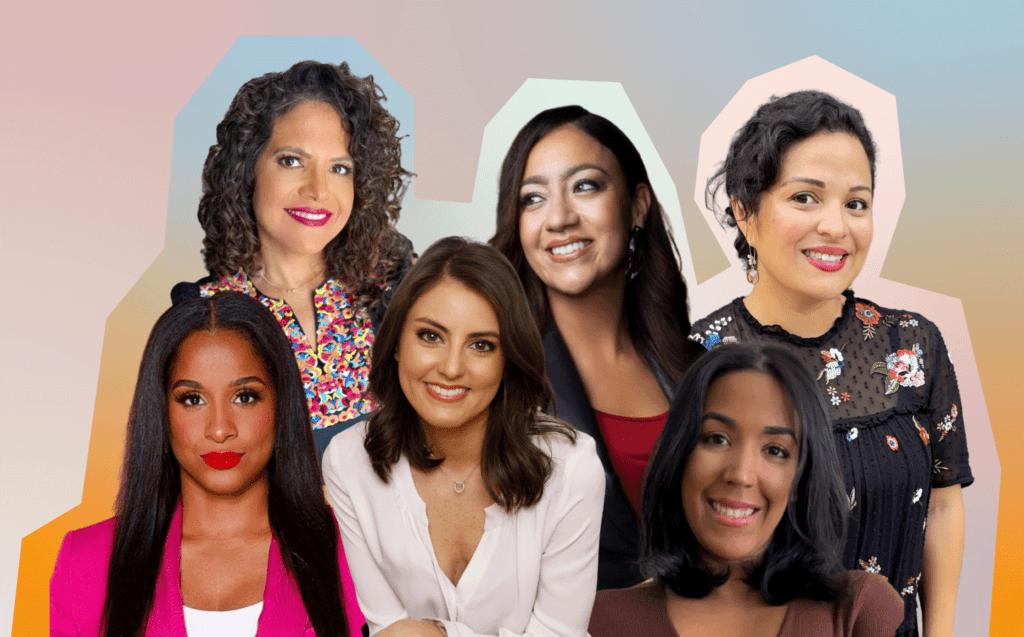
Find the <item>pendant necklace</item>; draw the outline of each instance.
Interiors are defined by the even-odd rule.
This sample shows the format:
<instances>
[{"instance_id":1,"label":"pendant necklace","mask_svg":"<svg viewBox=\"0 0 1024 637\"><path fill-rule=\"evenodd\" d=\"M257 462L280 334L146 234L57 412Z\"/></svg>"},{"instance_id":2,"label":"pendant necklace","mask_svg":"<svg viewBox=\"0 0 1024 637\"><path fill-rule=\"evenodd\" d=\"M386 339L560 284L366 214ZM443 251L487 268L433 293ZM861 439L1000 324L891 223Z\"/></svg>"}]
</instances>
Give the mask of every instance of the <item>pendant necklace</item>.
<instances>
[{"instance_id":1,"label":"pendant necklace","mask_svg":"<svg viewBox=\"0 0 1024 637\"><path fill-rule=\"evenodd\" d=\"M447 471L443 466L443 464L437 465L447 477L452 481L455 493L462 493L465 489L465 482L473 475L480 463L479 460L469 473L462 481L456 481ZM431 449L427 451L431 459L437 460Z\"/></svg>"}]
</instances>

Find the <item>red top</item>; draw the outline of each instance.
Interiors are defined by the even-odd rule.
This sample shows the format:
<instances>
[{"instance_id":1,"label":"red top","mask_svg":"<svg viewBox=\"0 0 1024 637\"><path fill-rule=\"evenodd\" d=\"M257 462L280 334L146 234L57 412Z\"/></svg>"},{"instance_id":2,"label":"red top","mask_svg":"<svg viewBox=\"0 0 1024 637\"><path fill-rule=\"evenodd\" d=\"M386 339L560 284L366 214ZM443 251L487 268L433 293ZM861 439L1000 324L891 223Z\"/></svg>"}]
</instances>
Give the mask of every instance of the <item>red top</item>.
<instances>
[{"instance_id":1,"label":"red top","mask_svg":"<svg viewBox=\"0 0 1024 637\"><path fill-rule=\"evenodd\" d=\"M634 510L639 513L640 509L640 489L645 468L654 446L666 422L667 412L651 417L636 418L609 414L595 410L597 422L608 451L611 463Z\"/></svg>"}]
</instances>

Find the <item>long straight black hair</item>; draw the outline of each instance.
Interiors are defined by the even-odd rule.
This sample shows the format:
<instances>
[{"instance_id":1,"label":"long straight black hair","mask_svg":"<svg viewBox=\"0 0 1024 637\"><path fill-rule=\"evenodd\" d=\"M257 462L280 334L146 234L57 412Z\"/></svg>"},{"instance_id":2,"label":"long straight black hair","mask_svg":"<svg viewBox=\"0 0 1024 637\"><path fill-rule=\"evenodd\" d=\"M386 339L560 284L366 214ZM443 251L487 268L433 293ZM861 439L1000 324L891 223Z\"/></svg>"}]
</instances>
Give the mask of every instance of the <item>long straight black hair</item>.
<instances>
[{"instance_id":1,"label":"long straight black hair","mask_svg":"<svg viewBox=\"0 0 1024 637\"><path fill-rule=\"evenodd\" d=\"M173 306L159 318L150 335L144 351L128 422L126 450L116 508L116 523L103 614L105 637L135 637L144 631L152 603L169 527L181 493L180 466L171 449L168 415L168 380L182 342L193 333L229 331L244 337L272 380L276 397L274 449L266 468L268 483L268 518L286 567L296 581L307 613L318 635L348 635L337 558L337 533L333 515L324 499L301 379L289 344L276 320L258 301L240 293L224 292L209 298L188 299Z\"/></svg>"},{"instance_id":2,"label":"long straight black hair","mask_svg":"<svg viewBox=\"0 0 1024 637\"><path fill-rule=\"evenodd\" d=\"M530 153L538 142L556 129L571 125L585 133L612 152L624 174L631 200L640 184L645 184L650 192L650 204L646 212L643 231L639 236L639 275L626 283L624 310L634 344L656 359L676 384L690 364L702 351L700 346L686 338L691 326L688 311L686 283L683 278L675 245L662 208L655 194L642 159L634 144L614 123L577 105L547 109L534 117L519 131L504 159L500 175L496 233L489 241L512 263L524 287L535 320L542 328L550 311L544 284L533 271L526 259L520 237L519 224L522 208L519 193Z\"/></svg>"},{"instance_id":3,"label":"long straight black hair","mask_svg":"<svg viewBox=\"0 0 1024 637\"><path fill-rule=\"evenodd\" d=\"M845 582L841 559L848 507L828 413L810 372L787 348L756 342L719 346L703 356L688 371L679 389L649 463L641 494L643 525L643 571L681 596L700 599L727 580L730 572L717 572L700 560L700 547L684 514L681 497L682 474L701 434L705 398L711 385L726 374L742 371L756 371L771 376L791 399L801 431L797 471L791 487L790 501L760 562L751 567L747 582L758 589L769 604L783 604L797 597L832 600L842 591Z\"/></svg>"}]
</instances>

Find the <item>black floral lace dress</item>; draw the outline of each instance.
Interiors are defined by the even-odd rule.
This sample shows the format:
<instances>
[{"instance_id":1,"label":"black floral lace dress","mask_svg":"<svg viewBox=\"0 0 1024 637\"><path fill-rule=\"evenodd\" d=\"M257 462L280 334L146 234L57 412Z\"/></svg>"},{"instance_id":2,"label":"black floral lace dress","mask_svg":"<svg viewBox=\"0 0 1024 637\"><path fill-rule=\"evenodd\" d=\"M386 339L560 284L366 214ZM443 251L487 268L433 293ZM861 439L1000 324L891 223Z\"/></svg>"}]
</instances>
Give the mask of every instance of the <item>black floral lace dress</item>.
<instances>
[{"instance_id":1,"label":"black floral lace dress","mask_svg":"<svg viewBox=\"0 0 1024 637\"><path fill-rule=\"evenodd\" d=\"M918 314L882 308L847 291L843 312L829 331L816 339L794 336L778 326L763 326L753 317L740 298L694 324L690 338L709 349L723 343L763 339L790 346L813 371L830 408L836 445L843 470L851 516L843 562L848 569L858 568L884 575L905 600L905 617L896 635L917 635L916 595L920 578L931 489L972 483L957 383L953 366L938 327Z\"/></svg>"}]
</instances>

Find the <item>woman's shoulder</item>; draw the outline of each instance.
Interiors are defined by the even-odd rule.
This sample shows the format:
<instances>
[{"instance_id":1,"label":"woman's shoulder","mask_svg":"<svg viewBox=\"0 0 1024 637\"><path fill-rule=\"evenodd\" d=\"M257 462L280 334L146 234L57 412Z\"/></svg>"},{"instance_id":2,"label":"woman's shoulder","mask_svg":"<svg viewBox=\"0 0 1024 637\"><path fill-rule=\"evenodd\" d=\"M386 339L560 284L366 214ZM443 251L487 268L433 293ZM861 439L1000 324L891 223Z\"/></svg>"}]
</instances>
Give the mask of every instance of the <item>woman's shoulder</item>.
<instances>
[{"instance_id":1,"label":"woman's shoulder","mask_svg":"<svg viewBox=\"0 0 1024 637\"><path fill-rule=\"evenodd\" d=\"M737 308L742 308L742 298L738 298L700 319L693 322L689 336L690 340L695 342L710 350L715 346L722 343L735 342L736 338L737 319L741 318Z\"/></svg>"},{"instance_id":2,"label":"woman's shoulder","mask_svg":"<svg viewBox=\"0 0 1024 637\"><path fill-rule=\"evenodd\" d=\"M370 467L369 458L364 445L368 423L366 419L347 428L333 436L323 455L323 468L325 473L332 471L342 476Z\"/></svg>"},{"instance_id":3,"label":"woman's shoulder","mask_svg":"<svg viewBox=\"0 0 1024 637\"><path fill-rule=\"evenodd\" d=\"M663 587L650 580L630 588L602 590L597 592L588 630L593 637L644 636L658 637L667 636L676 637L676 633L668 620Z\"/></svg>"},{"instance_id":4,"label":"woman's shoulder","mask_svg":"<svg viewBox=\"0 0 1024 637\"><path fill-rule=\"evenodd\" d=\"M106 571L112 550L116 519L112 518L80 529L70 531L65 535L59 551L55 573L55 578L62 571L69 576L76 575L81 576L84 581L90 581ZM105 575L100 578L105 585L106 580Z\"/></svg>"},{"instance_id":5,"label":"woman's shoulder","mask_svg":"<svg viewBox=\"0 0 1024 637\"><path fill-rule=\"evenodd\" d=\"M836 600L830 602L800 598L793 600L779 637L785 637L808 634L839 635L858 637L891 637L904 618L904 604L901 597L884 576L860 570L854 570L847 573L846 585Z\"/></svg>"},{"instance_id":6,"label":"woman's shoulder","mask_svg":"<svg viewBox=\"0 0 1024 637\"><path fill-rule=\"evenodd\" d=\"M172 304L176 304L181 301L192 298L208 297L220 291L236 291L249 293L250 283L244 272L240 271L233 275L218 278L211 276L206 276L194 282L180 282L173 287L171 291Z\"/></svg>"}]
</instances>

